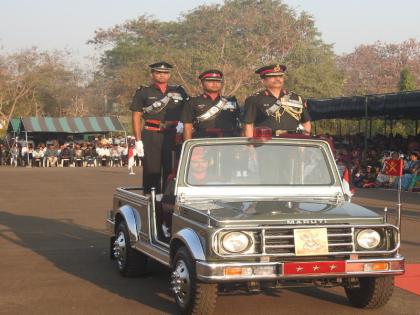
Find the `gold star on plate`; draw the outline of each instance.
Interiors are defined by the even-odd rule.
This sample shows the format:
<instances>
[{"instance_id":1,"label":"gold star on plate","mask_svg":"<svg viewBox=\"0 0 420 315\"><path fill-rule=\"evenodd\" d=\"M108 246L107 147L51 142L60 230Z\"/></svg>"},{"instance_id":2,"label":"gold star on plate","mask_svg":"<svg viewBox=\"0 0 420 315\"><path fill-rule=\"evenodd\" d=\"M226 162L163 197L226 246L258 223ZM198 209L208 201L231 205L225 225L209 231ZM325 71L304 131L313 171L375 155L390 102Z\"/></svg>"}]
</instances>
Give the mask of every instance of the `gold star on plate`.
<instances>
[{"instance_id":1,"label":"gold star on plate","mask_svg":"<svg viewBox=\"0 0 420 315\"><path fill-rule=\"evenodd\" d=\"M321 268L317 265L316 265L313 267L313 271L317 271Z\"/></svg>"},{"instance_id":2,"label":"gold star on plate","mask_svg":"<svg viewBox=\"0 0 420 315\"><path fill-rule=\"evenodd\" d=\"M297 272L299 272L303 270L304 268L300 266L299 265L296 269Z\"/></svg>"},{"instance_id":3,"label":"gold star on plate","mask_svg":"<svg viewBox=\"0 0 420 315\"><path fill-rule=\"evenodd\" d=\"M332 265L329 267L331 271L335 270L337 268L336 265L332 264L334 265Z\"/></svg>"}]
</instances>

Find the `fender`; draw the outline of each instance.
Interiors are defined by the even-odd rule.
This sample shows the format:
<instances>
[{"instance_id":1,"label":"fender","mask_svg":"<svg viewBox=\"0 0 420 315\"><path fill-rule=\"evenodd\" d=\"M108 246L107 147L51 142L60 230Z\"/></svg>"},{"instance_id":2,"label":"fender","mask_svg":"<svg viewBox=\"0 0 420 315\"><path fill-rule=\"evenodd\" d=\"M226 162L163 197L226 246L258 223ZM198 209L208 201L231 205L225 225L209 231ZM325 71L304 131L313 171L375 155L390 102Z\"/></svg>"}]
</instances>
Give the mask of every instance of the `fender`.
<instances>
[{"instance_id":1,"label":"fender","mask_svg":"<svg viewBox=\"0 0 420 315\"><path fill-rule=\"evenodd\" d=\"M131 244L133 244L139 240L137 231L140 229L141 225L141 220L139 215L135 215L137 214L135 209L128 205L124 205L118 209L115 215L115 218L117 215L121 215L127 226L130 240Z\"/></svg>"},{"instance_id":2,"label":"fender","mask_svg":"<svg viewBox=\"0 0 420 315\"><path fill-rule=\"evenodd\" d=\"M175 244L177 240L181 241L188 249L192 256L194 260L205 260L205 256L203 248L200 239L197 234L198 233L194 232L191 228L184 228L176 233L172 238L170 244L171 252L172 252L174 244Z\"/></svg>"}]
</instances>

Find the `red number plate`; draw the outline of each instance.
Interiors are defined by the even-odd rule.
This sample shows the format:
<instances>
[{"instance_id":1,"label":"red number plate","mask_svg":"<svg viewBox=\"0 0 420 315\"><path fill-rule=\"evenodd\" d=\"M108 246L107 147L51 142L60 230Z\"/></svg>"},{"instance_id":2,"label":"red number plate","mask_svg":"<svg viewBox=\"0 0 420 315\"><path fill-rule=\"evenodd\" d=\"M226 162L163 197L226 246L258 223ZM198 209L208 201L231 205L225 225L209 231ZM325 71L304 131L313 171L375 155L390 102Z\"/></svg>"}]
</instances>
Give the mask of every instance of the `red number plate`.
<instances>
[{"instance_id":1,"label":"red number plate","mask_svg":"<svg viewBox=\"0 0 420 315\"><path fill-rule=\"evenodd\" d=\"M320 262L296 262L284 263L284 275L294 275L315 274L341 273L345 271L345 261L322 261Z\"/></svg>"}]
</instances>

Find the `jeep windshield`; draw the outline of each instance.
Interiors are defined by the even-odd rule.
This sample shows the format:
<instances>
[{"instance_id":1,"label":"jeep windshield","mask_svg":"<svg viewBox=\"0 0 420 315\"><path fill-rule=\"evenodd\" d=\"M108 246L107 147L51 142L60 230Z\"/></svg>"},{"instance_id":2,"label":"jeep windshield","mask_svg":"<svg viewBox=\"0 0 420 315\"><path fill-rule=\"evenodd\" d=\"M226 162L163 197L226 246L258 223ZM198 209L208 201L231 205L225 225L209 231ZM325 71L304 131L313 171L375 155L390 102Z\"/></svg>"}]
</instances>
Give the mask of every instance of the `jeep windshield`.
<instances>
[{"instance_id":1,"label":"jeep windshield","mask_svg":"<svg viewBox=\"0 0 420 315\"><path fill-rule=\"evenodd\" d=\"M329 186L334 184L334 177L324 150L320 146L312 145L294 145L282 143L266 143L253 145L245 144L195 145L191 148L186 169L186 183L191 186L254 186L258 185L277 186Z\"/></svg>"}]
</instances>

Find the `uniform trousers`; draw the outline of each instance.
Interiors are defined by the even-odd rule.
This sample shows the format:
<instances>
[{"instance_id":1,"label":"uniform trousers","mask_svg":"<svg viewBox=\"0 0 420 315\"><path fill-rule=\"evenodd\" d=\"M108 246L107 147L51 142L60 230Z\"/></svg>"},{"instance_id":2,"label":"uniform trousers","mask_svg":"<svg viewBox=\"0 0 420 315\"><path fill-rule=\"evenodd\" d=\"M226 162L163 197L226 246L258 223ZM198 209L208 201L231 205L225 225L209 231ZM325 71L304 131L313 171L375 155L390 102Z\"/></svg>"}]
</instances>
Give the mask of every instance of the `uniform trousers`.
<instances>
[{"instance_id":1,"label":"uniform trousers","mask_svg":"<svg viewBox=\"0 0 420 315\"><path fill-rule=\"evenodd\" d=\"M166 184L167 177L172 172L176 130L158 131L142 130L142 139L144 147L143 170L143 181L144 193L150 194L152 186L156 189L156 193L160 194L163 190Z\"/></svg>"}]
</instances>

